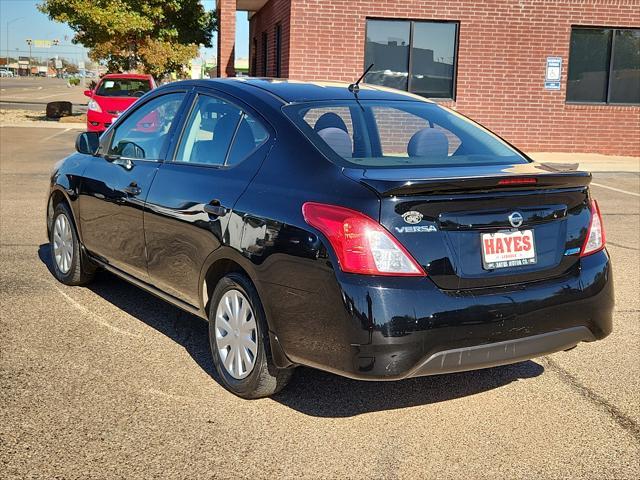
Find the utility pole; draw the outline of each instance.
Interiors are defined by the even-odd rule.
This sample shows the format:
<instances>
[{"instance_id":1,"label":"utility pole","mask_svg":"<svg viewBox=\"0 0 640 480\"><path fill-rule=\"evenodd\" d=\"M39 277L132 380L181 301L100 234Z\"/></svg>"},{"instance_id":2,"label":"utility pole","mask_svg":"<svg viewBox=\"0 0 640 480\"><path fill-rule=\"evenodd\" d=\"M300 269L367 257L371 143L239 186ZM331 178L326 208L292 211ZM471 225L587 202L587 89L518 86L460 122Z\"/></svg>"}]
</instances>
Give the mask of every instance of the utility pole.
<instances>
[{"instance_id":1,"label":"utility pole","mask_svg":"<svg viewBox=\"0 0 640 480\"><path fill-rule=\"evenodd\" d=\"M7 68L8 70L9 60L9 25L14 22L15 22L24 18L25 17L18 17L6 22L6 42L7 40L6 49Z\"/></svg>"},{"instance_id":2,"label":"utility pole","mask_svg":"<svg viewBox=\"0 0 640 480\"><path fill-rule=\"evenodd\" d=\"M32 47L32 43L33 43L32 39L27 39L26 41L29 47L29 53L28 72L28 76L31 76L31 63Z\"/></svg>"}]
</instances>

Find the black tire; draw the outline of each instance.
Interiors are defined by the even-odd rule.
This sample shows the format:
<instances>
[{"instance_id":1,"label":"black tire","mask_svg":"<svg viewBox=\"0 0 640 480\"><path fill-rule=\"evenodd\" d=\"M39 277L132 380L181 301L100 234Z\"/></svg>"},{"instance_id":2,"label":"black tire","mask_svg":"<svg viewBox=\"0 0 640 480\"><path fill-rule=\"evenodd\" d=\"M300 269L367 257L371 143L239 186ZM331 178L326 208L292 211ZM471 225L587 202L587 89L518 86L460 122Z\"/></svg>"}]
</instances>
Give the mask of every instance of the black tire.
<instances>
[{"instance_id":1,"label":"black tire","mask_svg":"<svg viewBox=\"0 0 640 480\"><path fill-rule=\"evenodd\" d=\"M219 378L223 386L238 396L247 399L253 399L265 397L272 395L284 388L290 379L294 368L283 369L277 368L273 362L269 340L268 330L263 307L256 290L252 283L245 275L238 273L230 273L219 281L212 295L209 311L209 333L210 347L214 365ZM235 378L229 374L218 351L216 340L216 313L218 305L225 294L231 290L238 290L248 299L256 321L257 331L257 352L253 369L245 378L239 379Z\"/></svg>"},{"instance_id":2,"label":"black tire","mask_svg":"<svg viewBox=\"0 0 640 480\"><path fill-rule=\"evenodd\" d=\"M50 225L50 247L53 272L56 278L62 283L72 286L86 285L92 281L95 273L95 267L83 253L78 238L73 217L68 207L65 203L61 202L55 207L53 215ZM71 230L72 246L71 263L67 272L63 272L60 268L56 260L54 249L54 230L57 218L62 215L65 216Z\"/></svg>"}]
</instances>

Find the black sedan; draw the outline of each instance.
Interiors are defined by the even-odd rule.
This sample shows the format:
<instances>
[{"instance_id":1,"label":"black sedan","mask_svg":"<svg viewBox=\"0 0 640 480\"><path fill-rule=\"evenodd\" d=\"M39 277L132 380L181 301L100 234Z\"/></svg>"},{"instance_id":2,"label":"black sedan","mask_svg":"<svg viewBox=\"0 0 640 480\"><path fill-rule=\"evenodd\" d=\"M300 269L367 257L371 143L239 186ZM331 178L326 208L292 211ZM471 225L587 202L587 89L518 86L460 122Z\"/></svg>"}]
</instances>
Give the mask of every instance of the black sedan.
<instances>
[{"instance_id":1,"label":"black sedan","mask_svg":"<svg viewBox=\"0 0 640 480\"><path fill-rule=\"evenodd\" d=\"M361 380L391 380L476 369L517 362L606 337L612 330L613 286L601 215L588 189L589 173L561 171L536 163L508 143L458 113L414 95L375 86L254 79L179 81L147 93L100 137L90 132L79 135L75 153L57 164L52 175L47 210L47 224L56 278L67 285L85 285L99 268L111 272L185 310L208 320L212 356L222 384L245 399L270 395L284 387L296 366L305 365Z\"/></svg>"}]
</instances>

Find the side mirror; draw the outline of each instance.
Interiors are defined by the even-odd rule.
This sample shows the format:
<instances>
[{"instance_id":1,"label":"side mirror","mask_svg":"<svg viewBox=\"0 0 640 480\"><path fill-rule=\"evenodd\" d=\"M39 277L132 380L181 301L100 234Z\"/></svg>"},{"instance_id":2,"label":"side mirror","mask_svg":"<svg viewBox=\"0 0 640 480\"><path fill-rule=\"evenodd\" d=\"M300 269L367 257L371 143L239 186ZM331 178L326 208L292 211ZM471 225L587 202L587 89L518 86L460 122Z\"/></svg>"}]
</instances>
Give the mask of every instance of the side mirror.
<instances>
[{"instance_id":1,"label":"side mirror","mask_svg":"<svg viewBox=\"0 0 640 480\"><path fill-rule=\"evenodd\" d=\"M93 93L93 91L91 90L86 90L83 92L85 96L90 97L92 97Z\"/></svg>"},{"instance_id":2,"label":"side mirror","mask_svg":"<svg viewBox=\"0 0 640 480\"><path fill-rule=\"evenodd\" d=\"M76 140L75 144L77 152L84 154L91 155L95 155L99 147L99 141L100 135L96 132L84 132L79 134Z\"/></svg>"}]
</instances>

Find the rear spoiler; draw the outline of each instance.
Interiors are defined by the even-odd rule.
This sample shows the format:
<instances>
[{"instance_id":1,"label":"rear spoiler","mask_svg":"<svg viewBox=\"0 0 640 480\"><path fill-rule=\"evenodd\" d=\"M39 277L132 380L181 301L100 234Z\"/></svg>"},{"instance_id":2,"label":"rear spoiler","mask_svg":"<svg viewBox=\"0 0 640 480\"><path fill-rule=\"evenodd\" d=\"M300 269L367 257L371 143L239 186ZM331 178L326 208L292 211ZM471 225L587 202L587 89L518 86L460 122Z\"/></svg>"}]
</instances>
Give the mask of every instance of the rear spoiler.
<instances>
[{"instance_id":1,"label":"rear spoiler","mask_svg":"<svg viewBox=\"0 0 640 480\"><path fill-rule=\"evenodd\" d=\"M382 196L399 196L433 194L462 193L476 193L492 191L507 191L576 188L583 188L588 186L592 178L590 172L580 171L556 171L539 166L536 174L503 173L484 176L464 176L406 179L407 169L403 180L395 179L388 175L375 175L376 170L364 171L355 169L344 169L345 175L366 185Z\"/></svg>"}]
</instances>

